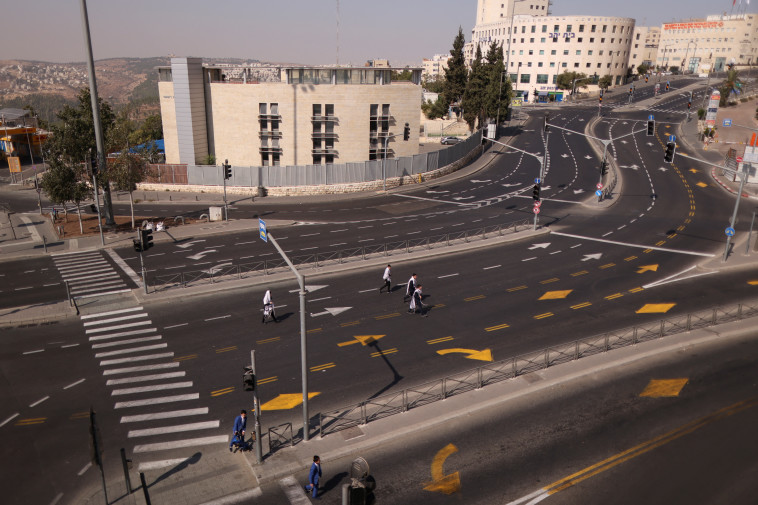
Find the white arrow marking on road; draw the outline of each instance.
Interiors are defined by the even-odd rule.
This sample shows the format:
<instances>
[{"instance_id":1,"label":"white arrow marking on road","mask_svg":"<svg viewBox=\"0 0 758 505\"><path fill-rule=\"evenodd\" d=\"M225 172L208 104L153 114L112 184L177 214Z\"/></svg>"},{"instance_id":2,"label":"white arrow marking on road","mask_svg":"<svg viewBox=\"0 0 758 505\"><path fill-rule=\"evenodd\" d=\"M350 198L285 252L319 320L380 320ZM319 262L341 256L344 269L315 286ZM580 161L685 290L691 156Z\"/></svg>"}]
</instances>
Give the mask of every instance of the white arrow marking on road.
<instances>
[{"instance_id":1,"label":"white arrow marking on road","mask_svg":"<svg viewBox=\"0 0 758 505\"><path fill-rule=\"evenodd\" d=\"M627 144L629 142L625 140L623 140L619 141L623 144Z\"/></svg>"},{"instance_id":2,"label":"white arrow marking on road","mask_svg":"<svg viewBox=\"0 0 758 505\"><path fill-rule=\"evenodd\" d=\"M584 192L584 190L582 189L575 189L573 190L574 194L579 194Z\"/></svg>"},{"instance_id":3,"label":"white arrow marking on road","mask_svg":"<svg viewBox=\"0 0 758 505\"><path fill-rule=\"evenodd\" d=\"M318 290L328 287L328 285L305 285L305 288L308 293L311 293ZM289 293L298 293L300 289L296 289L294 290L289 290Z\"/></svg>"},{"instance_id":4,"label":"white arrow marking on road","mask_svg":"<svg viewBox=\"0 0 758 505\"><path fill-rule=\"evenodd\" d=\"M591 259L600 259L600 258L602 255L602 253L598 253L594 254L586 255L585 256L581 261L587 261Z\"/></svg>"},{"instance_id":5,"label":"white arrow marking on road","mask_svg":"<svg viewBox=\"0 0 758 505\"><path fill-rule=\"evenodd\" d=\"M632 165L628 167L635 171L639 169L639 166L635 164Z\"/></svg>"},{"instance_id":6,"label":"white arrow marking on road","mask_svg":"<svg viewBox=\"0 0 758 505\"><path fill-rule=\"evenodd\" d=\"M492 181L490 180L474 180L476 179L472 180L469 182L476 183L488 183Z\"/></svg>"},{"instance_id":7,"label":"white arrow marking on road","mask_svg":"<svg viewBox=\"0 0 758 505\"><path fill-rule=\"evenodd\" d=\"M213 252L217 252L216 251L215 249L208 249L194 255L186 257L189 259L195 260L196 261L201 259L206 255Z\"/></svg>"},{"instance_id":8,"label":"white arrow marking on road","mask_svg":"<svg viewBox=\"0 0 758 505\"><path fill-rule=\"evenodd\" d=\"M311 317L316 317L330 314L336 316L352 308L353 307L331 307L333 308L326 307L324 312L315 313L311 313Z\"/></svg>"},{"instance_id":9,"label":"white arrow marking on road","mask_svg":"<svg viewBox=\"0 0 758 505\"><path fill-rule=\"evenodd\" d=\"M647 142L647 145L652 147L655 145L651 142Z\"/></svg>"},{"instance_id":10,"label":"white arrow marking on road","mask_svg":"<svg viewBox=\"0 0 758 505\"><path fill-rule=\"evenodd\" d=\"M508 183L506 184L501 184L502 186L507 188L521 185L517 183Z\"/></svg>"},{"instance_id":11,"label":"white arrow marking on road","mask_svg":"<svg viewBox=\"0 0 758 505\"><path fill-rule=\"evenodd\" d=\"M195 240L182 244L177 245L177 247L184 249L188 248L197 243L204 242L206 241L203 239L199 239L201 240Z\"/></svg>"},{"instance_id":12,"label":"white arrow marking on road","mask_svg":"<svg viewBox=\"0 0 758 505\"><path fill-rule=\"evenodd\" d=\"M552 243L541 243L537 244L532 244L532 247L527 248L530 250L541 248L544 249L548 247Z\"/></svg>"},{"instance_id":13,"label":"white arrow marking on road","mask_svg":"<svg viewBox=\"0 0 758 505\"><path fill-rule=\"evenodd\" d=\"M453 200L459 201L460 200L466 200L471 199L476 197L472 196L468 196L466 197L453 197Z\"/></svg>"},{"instance_id":14,"label":"white arrow marking on road","mask_svg":"<svg viewBox=\"0 0 758 505\"><path fill-rule=\"evenodd\" d=\"M425 192L428 194L444 194L449 192L448 190L438 191L433 190L429 190Z\"/></svg>"},{"instance_id":15,"label":"white arrow marking on road","mask_svg":"<svg viewBox=\"0 0 758 505\"><path fill-rule=\"evenodd\" d=\"M210 274L214 274L224 267L229 266L230 266L234 263L228 262L226 263L222 263L214 266L210 268L207 272Z\"/></svg>"},{"instance_id":16,"label":"white arrow marking on road","mask_svg":"<svg viewBox=\"0 0 758 505\"><path fill-rule=\"evenodd\" d=\"M586 155L585 158L586 159L592 159L594 158L590 155Z\"/></svg>"},{"instance_id":17,"label":"white arrow marking on road","mask_svg":"<svg viewBox=\"0 0 758 505\"><path fill-rule=\"evenodd\" d=\"M663 172L666 172L667 170L668 169L664 167L660 167L659 170Z\"/></svg>"},{"instance_id":18,"label":"white arrow marking on road","mask_svg":"<svg viewBox=\"0 0 758 505\"><path fill-rule=\"evenodd\" d=\"M560 156L563 158L568 158L569 156L570 155L565 153Z\"/></svg>"},{"instance_id":19,"label":"white arrow marking on road","mask_svg":"<svg viewBox=\"0 0 758 505\"><path fill-rule=\"evenodd\" d=\"M540 188L544 191L547 190L552 189L551 186L543 186Z\"/></svg>"}]
</instances>

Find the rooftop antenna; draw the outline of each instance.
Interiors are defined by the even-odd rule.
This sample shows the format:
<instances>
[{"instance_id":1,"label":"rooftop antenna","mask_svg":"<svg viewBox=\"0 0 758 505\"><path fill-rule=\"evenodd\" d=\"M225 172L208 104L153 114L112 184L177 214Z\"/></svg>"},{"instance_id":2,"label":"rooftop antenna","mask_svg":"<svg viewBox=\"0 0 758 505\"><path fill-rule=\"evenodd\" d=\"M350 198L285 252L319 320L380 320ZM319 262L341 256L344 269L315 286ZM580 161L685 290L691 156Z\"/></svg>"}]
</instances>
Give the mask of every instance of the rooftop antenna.
<instances>
[{"instance_id":1,"label":"rooftop antenna","mask_svg":"<svg viewBox=\"0 0 758 505\"><path fill-rule=\"evenodd\" d=\"M339 67L339 47L340 41L339 37L340 31L340 19L339 0L336 0L336 29L337 27L336 34L336 63Z\"/></svg>"}]
</instances>

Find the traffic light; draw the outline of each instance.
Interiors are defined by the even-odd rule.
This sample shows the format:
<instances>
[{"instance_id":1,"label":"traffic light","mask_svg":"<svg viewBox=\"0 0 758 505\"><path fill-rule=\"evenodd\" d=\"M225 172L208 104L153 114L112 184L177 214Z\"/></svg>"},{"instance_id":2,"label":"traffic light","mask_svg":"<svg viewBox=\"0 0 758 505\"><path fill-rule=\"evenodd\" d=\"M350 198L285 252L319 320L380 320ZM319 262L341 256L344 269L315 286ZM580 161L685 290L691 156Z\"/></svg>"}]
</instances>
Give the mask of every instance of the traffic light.
<instances>
[{"instance_id":1,"label":"traffic light","mask_svg":"<svg viewBox=\"0 0 758 505\"><path fill-rule=\"evenodd\" d=\"M668 163L673 163L673 160L675 155L676 143L674 142L668 142L666 145L666 150L664 156L664 161Z\"/></svg>"},{"instance_id":2,"label":"traffic light","mask_svg":"<svg viewBox=\"0 0 758 505\"><path fill-rule=\"evenodd\" d=\"M226 180L231 178L232 176L231 165L228 164L228 160L225 160L224 165L223 163L224 173L224 179Z\"/></svg>"},{"instance_id":3,"label":"traffic light","mask_svg":"<svg viewBox=\"0 0 758 505\"><path fill-rule=\"evenodd\" d=\"M548 124L549 118L549 113L545 113L544 120L544 133L548 133L549 131L549 122Z\"/></svg>"},{"instance_id":4,"label":"traffic light","mask_svg":"<svg viewBox=\"0 0 758 505\"><path fill-rule=\"evenodd\" d=\"M602 104L603 97L601 93L599 96L599 105L603 105Z\"/></svg>"},{"instance_id":5,"label":"traffic light","mask_svg":"<svg viewBox=\"0 0 758 505\"><path fill-rule=\"evenodd\" d=\"M645 78L645 82L648 83L648 77L646 74Z\"/></svg>"},{"instance_id":6,"label":"traffic light","mask_svg":"<svg viewBox=\"0 0 758 505\"><path fill-rule=\"evenodd\" d=\"M667 82L666 85L665 90L668 91L669 91L669 82Z\"/></svg>"},{"instance_id":7,"label":"traffic light","mask_svg":"<svg viewBox=\"0 0 758 505\"><path fill-rule=\"evenodd\" d=\"M255 391L256 387L256 379L255 375L252 370L252 367L248 366L244 367L243 380L244 391Z\"/></svg>"},{"instance_id":8,"label":"traffic light","mask_svg":"<svg viewBox=\"0 0 758 505\"><path fill-rule=\"evenodd\" d=\"M403 135L404 141L408 141L410 137L410 128L409 123L406 122L404 127L404 131Z\"/></svg>"},{"instance_id":9,"label":"traffic light","mask_svg":"<svg viewBox=\"0 0 758 505\"><path fill-rule=\"evenodd\" d=\"M140 230L141 236L141 249L144 251L148 250L153 245L152 240L153 242L152 232L154 232L150 229L144 229Z\"/></svg>"},{"instance_id":10,"label":"traffic light","mask_svg":"<svg viewBox=\"0 0 758 505\"><path fill-rule=\"evenodd\" d=\"M632 95L633 93L633 87L630 87L629 90L629 95Z\"/></svg>"},{"instance_id":11,"label":"traffic light","mask_svg":"<svg viewBox=\"0 0 758 505\"><path fill-rule=\"evenodd\" d=\"M133 246L135 251L137 252L141 252L142 250L141 240L139 239L133 239Z\"/></svg>"},{"instance_id":12,"label":"traffic light","mask_svg":"<svg viewBox=\"0 0 758 505\"><path fill-rule=\"evenodd\" d=\"M655 132L655 121L653 120L648 120L647 123L647 136L654 136Z\"/></svg>"},{"instance_id":13,"label":"traffic light","mask_svg":"<svg viewBox=\"0 0 758 505\"><path fill-rule=\"evenodd\" d=\"M537 184L533 187L533 198L536 202L540 201L540 186L541 185Z\"/></svg>"},{"instance_id":14,"label":"traffic light","mask_svg":"<svg viewBox=\"0 0 758 505\"><path fill-rule=\"evenodd\" d=\"M92 169L92 175L96 177L99 171L98 162L97 156L94 160L93 158L91 165Z\"/></svg>"},{"instance_id":15,"label":"traffic light","mask_svg":"<svg viewBox=\"0 0 758 505\"><path fill-rule=\"evenodd\" d=\"M687 106L688 110L692 109L691 108L691 104L692 105L691 101L688 101Z\"/></svg>"}]
</instances>

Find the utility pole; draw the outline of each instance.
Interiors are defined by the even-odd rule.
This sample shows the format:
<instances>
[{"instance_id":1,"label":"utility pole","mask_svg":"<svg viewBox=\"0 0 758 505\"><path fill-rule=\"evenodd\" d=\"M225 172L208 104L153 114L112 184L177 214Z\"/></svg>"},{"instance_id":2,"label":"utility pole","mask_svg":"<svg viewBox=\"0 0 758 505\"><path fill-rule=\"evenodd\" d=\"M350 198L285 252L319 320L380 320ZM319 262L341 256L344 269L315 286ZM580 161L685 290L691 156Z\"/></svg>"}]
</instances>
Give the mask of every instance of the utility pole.
<instances>
[{"instance_id":1,"label":"utility pole","mask_svg":"<svg viewBox=\"0 0 758 505\"><path fill-rule=\"evenodd\" d=\"M227 200L226 183L227 179L231 178L231 166L228 162L227 158L223 164L222 163L224 196L225 219L228 223L228 209Z\"/></svg>"},{"instance_id":2,"label":"utility pole","mask_svg":"<svg viewBox=\"0 0 758 505\"><path fill-rule=\"evenodd\" d=\"M261 436L260 418L261 416L259 403L257 393L257 384L255 384L253 390L254 419L255 449L256 457L258 464L262 463L262 449L261 445L262 441ZM257 381L257 377L255 355L255 351L251 349L251 367L255 383Z\"/></svg>"}]
</instances>

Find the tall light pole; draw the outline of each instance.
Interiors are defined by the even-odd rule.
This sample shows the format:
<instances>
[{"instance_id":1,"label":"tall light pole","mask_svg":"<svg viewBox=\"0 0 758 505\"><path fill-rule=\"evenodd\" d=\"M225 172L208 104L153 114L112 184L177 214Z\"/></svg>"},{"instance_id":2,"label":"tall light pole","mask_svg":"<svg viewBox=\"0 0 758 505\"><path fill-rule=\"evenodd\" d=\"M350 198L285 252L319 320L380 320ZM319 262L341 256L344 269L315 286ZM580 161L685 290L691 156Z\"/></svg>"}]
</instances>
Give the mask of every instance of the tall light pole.
<instances>
[{"instance_id":1,"label":"tall light pole","mask_svg":"<svg viewBox=\"0 0 758 505\"><path fill-rule=\"evenodd\" d=\"M382 164L383 186L383 191L386 192L386 178L385 165L387 154L388 147L387 146L389 138L395 137L395 134L388 134L384 140L384 152L382 160Z\"/></svg>"},{"instance_id":2,"label":"tall light pole","mask_svg":"<svg viewBox=\"0 0 758 505\"><path fill-rule=\"evenodd\" d=\"M509 72L509 66L511 50L511 41L513 37L513 24L514 18L515 4L520 1L526 1L524 0L511 0L511 8L510 25L508 37L508 46L506 58L506 71ZM509 80L510 78L510 72L509 75Z\"/></svg>"},{"instance_id":3,"label":"tall light pole","mask_svg":"<svg viewBox=\"0 0 758 505\"><path fill-rule=\"evenodd\" d=\"M690 45L694 43L695 45L695 50L693 53L693 57L696 52L697 46L697 41L688 41L685 53L684 58L682 61L682 66L681 70L683 75L685 72L685 66L687 66L688 68L687 61L687 57Z\"/></svg>"},{"instance_id":4,"label":"tall light pole","mask_svg":"<svg viewBox=\"0 0 758 505\"><path fill-rule=\"evenodd\" d=\"M664 67L667 69L668 69L668 63L669 57L667 53L668 52L667 48L668 48L673 44L668 44L664 46L664 57L662 62Z\"/></svg>"},{"instance_id":5,"label":"tall light pole","mask_svg":"<svg viewBox=\"0 0 758 505\"><path fill-rule=\"evenodd\" d=\"M499 121L500 109L500 105L502 97L502 93L503 77L506 72L507 71L502 71L501 74L500 84L499 88L498 103L496 123L496 136L499 136L499 127L500 123Z\"/></svg>"}]
</instances>

